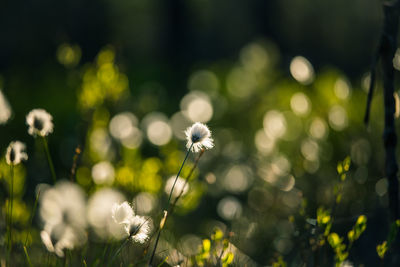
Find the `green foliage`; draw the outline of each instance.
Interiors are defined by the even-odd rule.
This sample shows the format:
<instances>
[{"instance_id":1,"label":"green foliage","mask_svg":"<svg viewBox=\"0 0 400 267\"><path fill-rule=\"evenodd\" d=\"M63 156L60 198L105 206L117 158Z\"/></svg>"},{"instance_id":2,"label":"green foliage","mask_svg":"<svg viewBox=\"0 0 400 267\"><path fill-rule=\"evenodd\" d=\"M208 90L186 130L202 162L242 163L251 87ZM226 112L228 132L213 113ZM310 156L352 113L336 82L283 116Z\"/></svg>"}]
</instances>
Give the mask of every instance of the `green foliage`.
<instances>
[{"instance_id":1,"label":"green foliage","mask_svg":"<svg viewBox=\"0 0 400 267\"><path fill-rule=\"evenodd\" d=\"M224 267L230 266L233 262L234 258L234 253L230 248L229 235L227 237L220 228L215 228L211 235L211 239L203 239L201 246L199 247L199 251L194 257L194 264L197 266L214 266L218 265Z\"/></svg>"},{"instance_id":2,"label":"green foliage","mask_svg":"<svg viewBox=\"0 0 400 267\"><path fill-rule=\"evenodd\" d=\"M272 267L286 267L287 265L282 256L278 256L277 260L272 263Z\"/></svg>"},{"instance_id":3,"label":"green foliage","mask_svg":"<svg viewBox=\"0 0 400 267\"><path fill-rule=\"evenodd\" d=\"M397 236L400 226L400 219L397 220L391 224L390 229L387 240L384 241L376 246L376 250L379 257L383 260L387 252L391 247L394 241Z\"/></svg>"},{"instance_id":4,"label":"green foliage","mask_svg":"<svg viewBox=\"0 0 400 267\"><path fill-rule=\"evenodd\" d=\"M386 253L388 249L387 241L383 241L383 243L377 245L376 249L378 256L382 259L384 258Z\"/></svg>"},{"instance_id":5,"label":"green foliage","mask_svg":"<svg viewBox=\"0 0 400 267\"><path fill-rule=\"evenodd\" d=\"M348 156L342 161L338 162L337 167L337 172L339 176L340 180L340 182L334 186L334 193L336 204L338 204L340 203L342 199L343 183L346 180L351 163L351 159L350 156Z\"/></svg>"},{"instance_id":6,"label":"green foliage","mask_svg":"<svg viewBox=\"0 0 400 267\"><path fill-rule=\"evenodd\" d=\"M83 80L80 92L78 98L80 107L85 110L95 108L100 106L108 99L114 101L120 98L123 93L128 89L128 79L124 73L120 72L118 67L115 63L115 50L111 47L106 47L98 55L95 63L87 66L84 71L83 76Z\"/></svg>"},{"instance_id":7,"label":"green foliage","mask_svg":"<svg viewBox=\"0 0 400 267\"><path fill-rule=\"evenodd\" d=\"M348 257L353 243L354 242L359 239L360 235L365 231L367 224L367 219L365 215L360 215L352 229L347 233L348 241L348 246L344 242L344 238L342 238L336 233L331 233L328 237L328 242L334 251L335 255L336 266L340 266L340 264L344 262Z\"/></svg>"},{"instance_id":8,"label":"green foliage","mask_svg":"<svg viewBox=\"0 0 400 267\"><path fill-rule=\"evenodd\" d=\"M360 235L365 231L367 224L367 219L365 215L362 215L358 217L358 218L355 225L354 225L353 229L348 232L348 239L350 243L352 243L358 239L359 239Z\"/></svg>"},{"instance_id":9,"label":"green foliage","mask_svg":"<svg viewBox=\"0 0 400 267\"><path fill-rule=\"evenodd\" d=\"M338 234L336 233L330 233L328 237L328 242L333 249L335 253L336 266L340 266L341 263L346 260L349 254L347 250L346 251L346 246L343 242L343 238L340 238Z\"/></svg>"},{"instance_id":10,"label":"green foliage","mask_svg":"<svg viewBox=\"0 0 400 267\"><path fill-rule=\"evenodd\" d=\"M329 235L332 225L332 219L330 211L323 208L323 207L319 207L317 211L317 221L318 225L323 231L324 236L326 237Z\"/></svg>"}]
</instances>

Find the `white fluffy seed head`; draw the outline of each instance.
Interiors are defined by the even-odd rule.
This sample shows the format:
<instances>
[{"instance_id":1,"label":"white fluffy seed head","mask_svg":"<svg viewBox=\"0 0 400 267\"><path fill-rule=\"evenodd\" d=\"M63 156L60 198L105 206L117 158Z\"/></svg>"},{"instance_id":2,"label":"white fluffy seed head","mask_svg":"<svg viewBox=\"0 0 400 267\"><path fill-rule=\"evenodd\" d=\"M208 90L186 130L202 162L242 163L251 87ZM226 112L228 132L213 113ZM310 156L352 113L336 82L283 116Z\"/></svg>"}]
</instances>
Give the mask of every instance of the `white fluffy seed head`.
<instances>
[{"instance_id":1,"label":"white fluffy seed head","mask_svg":"<svg viewBox=\"0 0 400 267\"><path fill-rule=\"evenodd\" d=\"M132 208L128 203L129 202L125 201L121 204L115 203L112 208L112 217L117 224L124 224L129 223L130 219L134 216L134 212Z\"/></svg>"},{"instance_id":2,"label":"white fluffy seed head","mask_svg":"<svg viewBox=\"0 0 400 267\"><path fill-rule=\"evenodd\" d=\"M121 204L115 203L112 209L112 217L116 223L122 226L125 231L126 235L131 238L133 242L137 242L142 244L146 242L149 238L151 230L151 222L150 218L146 218L142 216L135 215L133 210L131 206L126 201Z\"/></svg>"},{"instance_id":3,"label":"white fluffy seed head","mask_svg":"<svg viewBox=\"0 0 400 267\"><path fill-rule=\"evenodd\" d=\"M137 242L142 244L146 242L149 238L151 230L151 222L149 218L146 218L142 216L134 216L129 219L129 223L125 224L125 229L127 233L131 238L133 242Z\"/></svg>"},{"instance_id":4,"label":"white fluffy seed head","mask_svg":"<svg viewBox=\"0 0 400 267\"><path fill-rule=\"evenodd\" d=\"M211 133L207 126L206 125L199 122L195 122L192 126L187 128L185 132L187 143L186 145L189 150L190 147L193 152L199 152L202 148L209 149L213 148L214 145L213 140L211 137Z\"/></svg>"},{"instance_id":5,"label":"white fluffy seed head","mask_svg":"<svg viewBox=\"0 0 400 267\"><path fill-rule=\"evenodd\" d=\"M30 111L26 117L26 123L29 127L28 132L30 135L34 136L38 135L43 137L53 132L53 128L54 126L52 121L52 117L48 112L43 109L32 109L34 110Z\"/></svg>"},{"instance_id":6,"label":"white fluffy seed head","mask_svg":"<svg viewBox=\"0 0 400 267\"><path fill-rule=\"evenodd\" d=\"M6 160L7 164L12 165L16 165L20 163L21 163L22 160L27 160L28 158L28 156L26 152L25 151L26 147L25 144L19 141L12 141L9 145L6 152Z\"/></svg>"}]
</instances>

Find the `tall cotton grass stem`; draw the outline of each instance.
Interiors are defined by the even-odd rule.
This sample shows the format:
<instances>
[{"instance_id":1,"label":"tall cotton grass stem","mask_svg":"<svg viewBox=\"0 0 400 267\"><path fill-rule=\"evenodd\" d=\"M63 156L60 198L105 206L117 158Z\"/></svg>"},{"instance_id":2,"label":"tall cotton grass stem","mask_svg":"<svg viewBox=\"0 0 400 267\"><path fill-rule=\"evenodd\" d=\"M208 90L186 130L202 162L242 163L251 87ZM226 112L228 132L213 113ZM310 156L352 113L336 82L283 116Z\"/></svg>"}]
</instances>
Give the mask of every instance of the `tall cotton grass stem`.
<instances>
[{"instance_id":1,"label":"tall cotton grass stem","mask_svg":"<svg viewBox=\"0 0 400 267\"><path fill-rule=\"evenodd\" d=\"M184 192L184 190L186 186L190 181L191 176L193 175L194 171L196 168L200 159L204 153L205 151L205 149L203 148L200 153L198 157L196 158L195 162L188 175L185 179L185 182L179 194L175 199L170 208L169 214L170 216L173 212L176 205L178 201L182 196Z\"/></svg>"},{"instance_id":2,"label":"tall cotton grass stem","mask_svg":"<svg viewBox=\"0 0 400 267\"><path fill-rule=\"evenodd\" d=\"M9 215L8 221L9 219L8 226L8 252L7 254L8 264L10 264L10 259L12 251L12 219L13 205L13 201L14 173L14 165L10 165L10 195L9 208L8 217Z\"/></svg>"},{"instance_id":3,"label":"tall cotton grass stem","mask_svg":"<svg viewBox=\"0 0 400 267\"><path fill-rule=\"evenodd\" d=\"M173 192L175 186L179 176L187 159L194 144L193 142L188 149L186 155L178 172L171 189L168 200L167 207L167 211L169 208L171 199Z\"/></svg>"},{"instance_id":4,"label":"tall cotton grass stem","mask_svg":"<svg viewBox=\"0 0 400 267\"><path fill-rule=\"evenodd\" d=\"M163 229L159 229L159 231L158 231L155 243L154 249L153 249L151 257L149 263L149 265L150 267L154 258L157 247L161 233L161 230Z\"/></svg>"},{"instance_id":5,"label":"tall cotton grass stem","mask_svg":"<svg viewBox=\"0 0 400 267\"><path fill-rule=\"evenodd\" d=\"M175 186L179 176L188 157L194 144L194 142L192 142L190 146L188 148L187 152L180 168L175 179L170 191L167 204L167 210L169 209L172 196L173 192ZM151 265L152 262L157 248L159 239L161 234L162 228L160 228L158 232L154 247L150 260L149 264ZM166 221L166 216L165 219Z\"/></svg>"},{"instance_id":6,"label":"tall cotton grass stem","mask_svg":"<svg viewBox=\"0 0 400 267\"><path fill-rule=\"evenodd\" d=\"M28 265L30 266L28 267L33 267L33 266L30 259L29 254L28 254L26 246L23 246L24 251Z\"/></svg>"},{"instance_id":7,"label":"tall cotton grass stem","mask_svg":"<svg viewBox=\"0 0 400 267\"><path fill-rule=\"evenodd\" d=\"M28 227L27 232L26 238L24 244L24 248L26 248L29 236L30 236L30 231L32 226L33 218L36 212L38 202L40 195L40 190L39 190L37 195L36 196L34 205L31 213Z\"/></svg>"},{"instance_id":8,"label":"tall cotton grass stem","mask_svg":"<svg viewBox=\"0 0 400 267\"><path fill-rule=\"evenodd\" d=\"M116 258L120 253L125 246L128 242L130 238L130 235L129 237L125 239L125 240L121 245L113 256L111 260L107 266L114 266L112 265Z\"/></svg>"},{"instance_id":9,"label":"tall cotton grass stem","mask_svg":"<svg viewBox=\"0 0 400 267\"><path fill-rule=\"evenodd\" d=\"M57 180L56 175L54 168L53 162L51 158L50 153L48 148L48 144L46 139L43 135L42 138L48 162L52 177L54 183L56 183Z\"/></svg>"}]
</instances>

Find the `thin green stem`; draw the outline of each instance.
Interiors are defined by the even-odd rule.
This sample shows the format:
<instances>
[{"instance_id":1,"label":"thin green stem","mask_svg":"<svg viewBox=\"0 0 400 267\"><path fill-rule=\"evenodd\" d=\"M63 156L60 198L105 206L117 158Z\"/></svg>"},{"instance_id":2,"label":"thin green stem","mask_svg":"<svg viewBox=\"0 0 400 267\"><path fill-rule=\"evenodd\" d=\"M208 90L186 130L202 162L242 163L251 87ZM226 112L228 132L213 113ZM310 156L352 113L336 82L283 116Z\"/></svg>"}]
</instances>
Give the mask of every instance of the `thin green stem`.
<instances>
[{"instance_id":1,"label":"thin green stem","mask_svg":"<svg viewBox=\"0 0 400 267\"><path fill-rule=\"evenodd\" d=\"M28 229L24 245L25 248L27 245L28 239L30 234L31 226L32 226L33 218L35 214L38 202L38 200L40 196L40 190L39 190L37 195L36 196L35 201L30 217L29 226L28 224Z\"/></svg>"},{"instance_id":2,"label":"thin green stem","mask_svg":"<svg viewBox=\"0 0 400 267\"><path fill-rule=\"evenodd\" d=\"M169 194L167 205L167 212L169 209L171 200L173 192L175 186L179 176L188 157L192 148L194 143L192 143L190 147L188 149L184 159L175 179L173 185ZM157 236L153 250L149 263L149 265L151 265L155 255L159 240L161 234L162 228L160 228L158 232ZM168 217L165 217L165 221L167 218Z\"/></svg>"},{"instance_id":3,"label":"thin green stem","mask_svg":"<svg viewBox=\"0 0 400 267\"><path fill-rule=\"evenodd\" d=\"M154 247L149 263L149 265L151 265L154 258L157 247L161 233L161 230L163 229L159 229L156 239Z\"/></svg>"},{"instance_id":4,"label":"thin green stem","mask_svg":"<svg viewBox=\"0 0 400 267\"><path fill-rule=\"evenodd\" d=\"M179 194L175 199L170 208L169 214L168 214L169 216L173 214L174 209L178 201L182 196L184 192L184 190L186 186L190 181L191 176L193 175L194 171L196 168L200 159L206 150L202 149L193 166L188 175L185 179L185 182Z\"/></svg>"},{"instance_id":5,"label":"thin green stem","mask_svg":"<svg viewBox=\"0 0 400 267\"><path fill-rule=\"evenodd\" d=\"M173 192L175 186L179 176L188 157L190 153L192 147L194 143L193 142L187 151L186 155L179 170L175 179L169 195L167 207L167 211L169 208L169 207L171 199Z\"/></svg>"},{"instance_id":6,"label":"thin green stem","mask_svg":"<svg viewBox=\"0 0 400 267\"><path fill-rule=\"evenodd\" d=\"M53 161L52 161L48 147L48 145L47 141L45 137L42 137L43 142L48 162L52 177L54 183L56 183L57 180L56 175L54 168Z\"/></svg>"},{"instance_id":7,"label":"thin green stem","mask_svg":"<svg viewBox=\"0 0 400 267\"><path fill-rule=\"evenodd\" d=\"M11 163L10 168L10 195L9 210L8 215L9 213L9 225L8 229L9 233L8 234L8 250L7 257L9 266L10 264L10 259L12 251L12 219L13 205L13 201L14 175L14 167Z\"/></svg>"},{"instance_id":8,"label":"thin green stem","mask_svg":"<svg viewBox=\"0 0 400 267\"><path fill-rule=\"evenodd\" d=\"M26 246L23 246L24 251L28 265L30 266L28 267L33 267L33 266L30 259L29 254L28 254Z\"/></svg>"},{"instance_id":9,"label":"thin green stem","mask_svg":"<svg viewBox=\"0 0 400 267\"><path fill-rule=\"evenodd\" d=\"M164 260L156 267L161 267L166 261L168 258L168 256L164 258Z\"/></svg>"},{"instance_id":10,"label":"thin green stem","mask_svg":"<svg viewBox=\"0 0 400 267\"><path fill-rule=\"evenodd\" d=\"M102 257L101 257L104 263L105 259L106 253L109 247L110 238L108 238L107 242L104 248L102 255Z\"/></svg>"},{"instance_id":11,"label":"thin green stem","mask_svg":"<svg viewBox=\"0 0 400 267\"><path fill-rule=\"evenodd\" d=\"M125 246L128 242L130 237L128 237L121 245L113 256L110 262L109 262L108 266L112 266L112 265L116 258L120 253Z\"/></svg>"}]
</instances>

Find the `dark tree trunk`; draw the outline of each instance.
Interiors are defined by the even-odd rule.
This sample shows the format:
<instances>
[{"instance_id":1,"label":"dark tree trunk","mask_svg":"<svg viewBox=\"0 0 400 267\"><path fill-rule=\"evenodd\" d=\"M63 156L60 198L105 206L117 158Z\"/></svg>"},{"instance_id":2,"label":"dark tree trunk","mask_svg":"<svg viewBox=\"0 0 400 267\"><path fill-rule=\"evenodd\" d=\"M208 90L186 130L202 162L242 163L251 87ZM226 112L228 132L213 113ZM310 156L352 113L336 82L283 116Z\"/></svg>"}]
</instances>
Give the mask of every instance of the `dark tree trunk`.
<instances>
[{"instance_id":1,"label":"dark tree trunk","mask_svg":"<svg viewBox=\"0 0 400 267\"><path fill-rule=\"evenodd\" d=\"M397 38L399 19L400 0L389 2L384 2L383 6L384 18L383 29L377 53L372 62L371 81L367 104L367 108L364 120L367 125L369 118L370 105L373 93L375 77L375 69L377 62L381 59L383 79L384 99L384 128L383 139L385 151L385 171L389 184L389 204L390 224L392 225L399 217L399 184L397 176L398 166L396 156L397 134L396 136L395 121L394 74L393 59L395 55L397 47ZM400 266L399 243L399 235L397 235L390 249L389 257L384 261L391 266Z\"/></svg>"},{"instance_id":2,"label":"dark tree trunk","mask_svg":"<svg viewBox=\"0 0 400 267\"><path fill-rule=\"evenodd\" d=\"M394 75L393 60L397 47L397 35L399 18L399 14L397 6L388 6L384 5L384 25L380 48L380 56L382 61L383 79L384 90L385 120L384 132L383 137L385 149L385 169L387 178L389 182L389 204L391 220L394 221L399 218L398 195L398 182L397 177L398 167L396 157L396 153L397 137L395 129L394 117L395 111L394 86Z\"/></svg>"}]
</instances>

